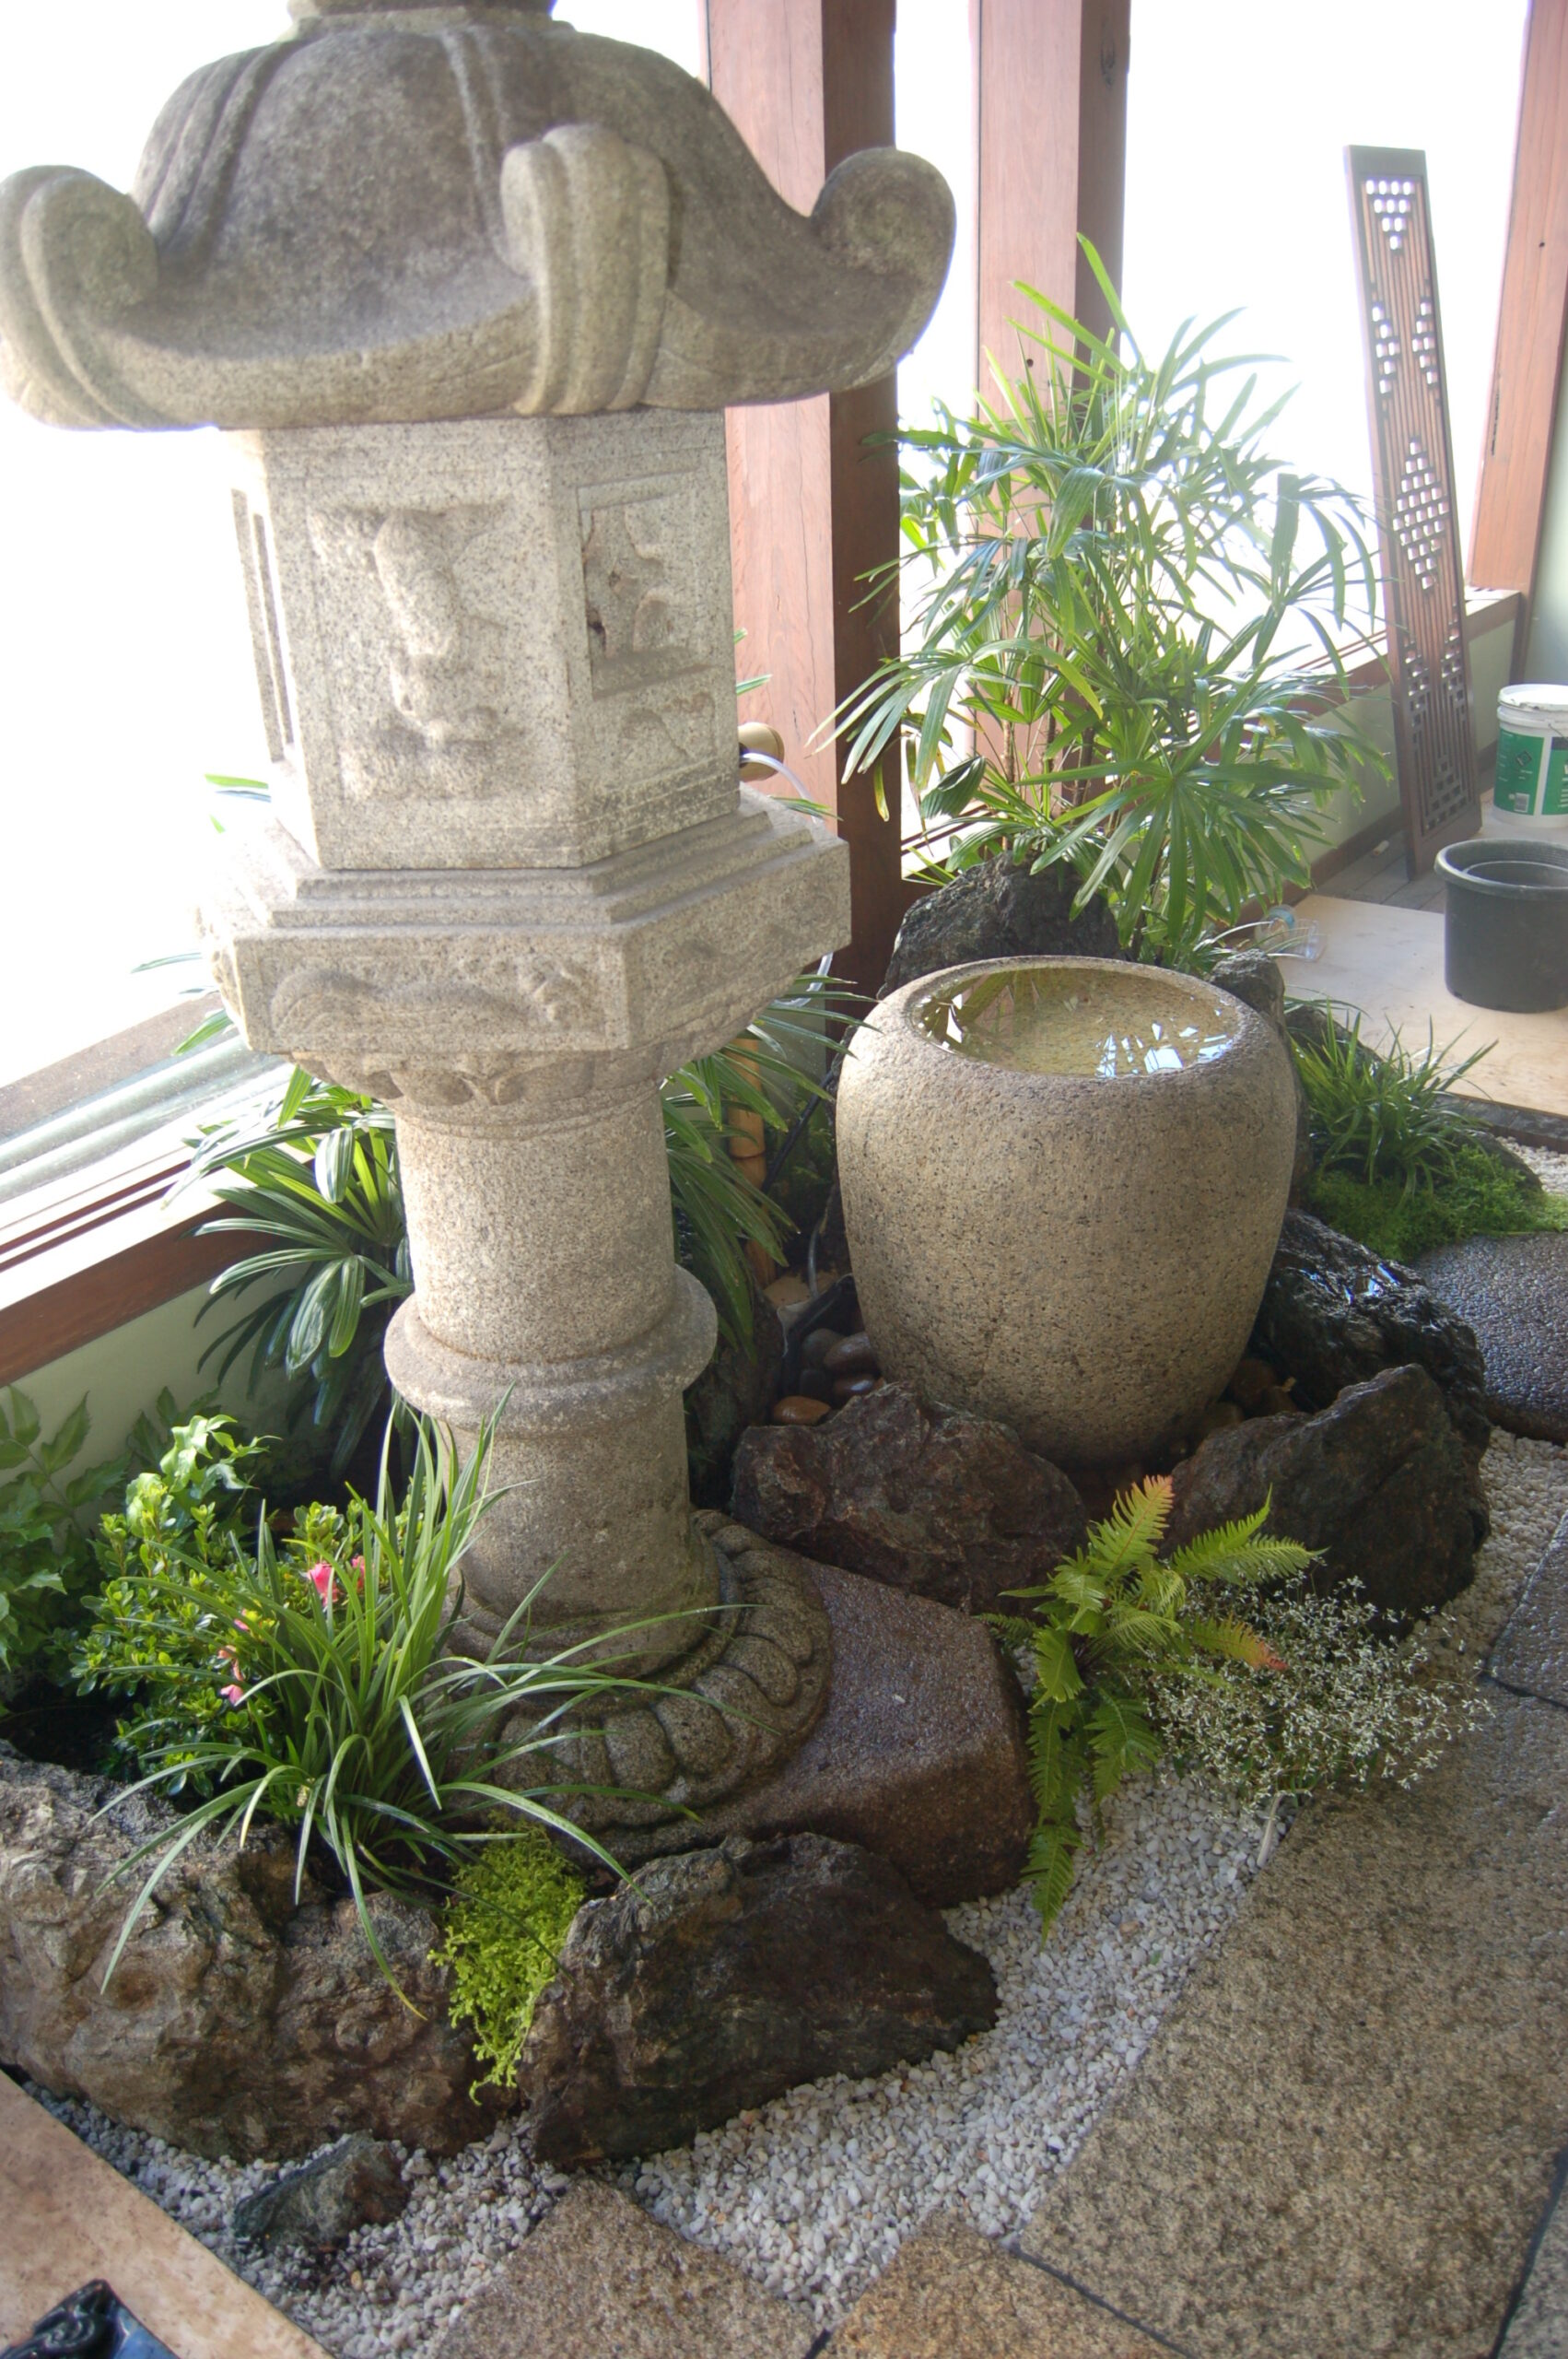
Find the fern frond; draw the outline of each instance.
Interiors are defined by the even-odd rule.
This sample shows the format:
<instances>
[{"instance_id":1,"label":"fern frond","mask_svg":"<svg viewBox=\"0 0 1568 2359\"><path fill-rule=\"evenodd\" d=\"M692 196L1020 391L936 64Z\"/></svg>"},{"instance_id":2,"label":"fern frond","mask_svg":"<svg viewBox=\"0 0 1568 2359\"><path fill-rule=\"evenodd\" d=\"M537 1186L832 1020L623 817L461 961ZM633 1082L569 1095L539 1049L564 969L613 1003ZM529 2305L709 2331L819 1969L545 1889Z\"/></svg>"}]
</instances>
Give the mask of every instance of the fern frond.
<instances>
[{"instance_id":1,"label":"fern frond","mask_svg":"<svg viewBox=\"0 0 1568 2359\"><path fill-rule=\"evenodd\" d=\"M1092 1761L1093 1789L1096 1804L1105 1802L1127 1776L1152 1767L1161 1754L1161 1743L1143 1708L1131 1699L1104 1694L1088 1719L1087 1731Z\"/></svg>"},{"instance_id":2,"label":"fern frond","mask_svg":"<svg viewBox=\"0 0 1568 2359\"><path fill-rule=\"evenodd\" d=\"M1259 1511L1198 1535L1167 1560L1170 1569L1188 1581L1246 1586L1287 1578L1303 1570L1318 1555L1286 1538L1258 1539L1271 1511L1271 1490Z\"/></svg>"},{"instance_id":3,"label":"fern frond","mask_svg":"<svg viewBox=\"0 0 1568 2359\"><path fill-rule=\"evenodd\" d=\"M1155 1559L1140 1570L1134 1594L1140 1606L1169 1622L1175 1621L1185 1600L1188 1585L1182 1575L1167 1563Z\"/></svg>"},{"instance_id":4,"label":"fern frond","mask_svg":"<svg viewBox=\"0 0 1568 2359\"><path fill-rule=\"evenodd\" d=\"M1108 1651L1151 1658L1165 1653L1179 1643L1177 1631L1170 1617L1128 1604L1117 1611L1107 1630Z\"/></svg>"},{"instance_id":5,"label":"fern frond","mask_svg":"<svg viewBox=\"0 0 1568 2359\"><path fill-rule=\"evenodd\" d=\"M1157 1552L1171 1514L1173 1492L1170 1477L1152 1476L1117 1496L1108 1516L1093 1527L1086 1548L1071 1563L1082 1566L1108 1584L1116 1581Z\"/></svg>"},{"instance_id":6,"label":"fern frond","mask_svg":"<svg viewBox=\"0 0 1568 2359\"><path fill-rule=\"evenodd\" d=\"M988 1614L983 1618L1005 1645L1011 1648L1033 1648L1039 1625L1020 1616L998 1614Z\"/></svg>"},{"instance_id":7,"label":"fern frond","mask_svg":"<svg viewBox=\"0 0 1568 2359\"><path fill-rule=\"evenodd\" d=\"M1065 1703L1083 1694L1083 1684L1067 1631L1057 1625L1037 1625L1031 1635L1037 1682L1037 1691L1044 1698Z\"/></svg>"},{"instance_id":8,"label":"fern frond","mask_svg":"<svg viewBox=\"0 0 1568 2359\"><path fill-rule=\"evenodd\" d=\"M1047 1587L1052 1598L1073 1608L1080 1614L1103 1612L1107 1600L1108 1585L1099 1571L1082 1554L1059 1565Z\"/></svg>"},{"instance_id":9,"label":"fern frond","mask_svg":"<svg viewBox=\"0 0 1568 2359\"><path fill-rule=\"evenodd\" d=\"M1211 1657L1242 1662L1253 1668L1278 1671L1286 1667L1281 1658L1257 1631L1239 1620L1194 1617L1186 1625L1193 1645Z\"/></svg>"},{"instance_id":10,"label":"fern frond","mask_svg":"<svg viewBox=\"0 0 1568 2359\"><path fill-rule=\"evenodd\" d=\"M1042 1822L1032 1839L1025 1870L1045 1938L1071 1892L1075 1872L1075 1855L1083 1839L1075 1823Z\"/></svg>"},{"instance_id":11,"label":"fern frond","mask_svg":"<svg viewBox=\"0 0 1568 2359\"><path fill-rule=\"evenodd\" d=\"M1042 1820L1066 1812L1071 1816L1078 1790L1082 1784L1085 1767L1077 1706L1048 1702L1033 1708L1029 1717L1030 1785Z\"/></svg>"}]
</instances>

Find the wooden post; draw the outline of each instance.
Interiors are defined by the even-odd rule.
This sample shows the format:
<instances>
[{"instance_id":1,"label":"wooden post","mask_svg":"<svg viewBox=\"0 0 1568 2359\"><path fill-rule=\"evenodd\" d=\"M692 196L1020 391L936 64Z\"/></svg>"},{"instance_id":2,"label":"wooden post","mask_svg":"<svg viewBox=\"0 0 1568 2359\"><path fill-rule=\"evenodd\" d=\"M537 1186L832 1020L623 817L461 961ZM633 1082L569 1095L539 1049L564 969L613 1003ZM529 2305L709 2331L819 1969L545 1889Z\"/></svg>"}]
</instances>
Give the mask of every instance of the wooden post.
<instances>
[{"instance_id":1,"label":"wooden post","mask_svg":"<svg viewBox=\"0 0 1568 2359\"><path fill-rule=\"evenodd\" d=\"M1127 78L1130 0L970 0L976 111L977 377L983 392L991 387L988 354L1006 375L1018 373L1021 346L1014 322L1029 318L1030 308L1015 290L1020 280L1033 285L1100 334L1109 328L1108 308L1077 243L1081 232L1094 242L1114 283L1120 284L1123 242Z\"/></svg>"},{"instance_id":2,"label":"wooden post","mask_svg":"<svg viewBox=\"0 0 1568 2359\"><path fill-rule=\"evenodd\" d=\"M787 758L813 798L830 812L851 850L852 940L837 965L862 990L879 985L909 894L902 885L897 769L887 763L888 818L879 816L872 776L841 780L843 746L812 743L838 703L868 677L883 653L897 644L896 594L868 609L865 574L896 557L898 546L897 461L893 444L868 454L866 437L896 428L895 378L852 393L788 405L735 408L728 416L735 616L746 635L737 653L742 673L769 675L754 706L785 736ZM850 152L894 143L894 0L705 0L708 81L782 196L809 213L828 173Z\"/></svg>"},{"instance_id":3,"label":"wooden post","mask_svg":"<svg viewBox=\"0 0 1568 2359\"><path fill-rule=\"evenodd\" d=\"M1568 0L1531 0L1527 36L1512 203L1486 430L1471 544L1469 579L1480 586L1532 593L1557 406L1568 306L1568 151L1562 135L1568 116Z\"/></svg>"}]
</instances>

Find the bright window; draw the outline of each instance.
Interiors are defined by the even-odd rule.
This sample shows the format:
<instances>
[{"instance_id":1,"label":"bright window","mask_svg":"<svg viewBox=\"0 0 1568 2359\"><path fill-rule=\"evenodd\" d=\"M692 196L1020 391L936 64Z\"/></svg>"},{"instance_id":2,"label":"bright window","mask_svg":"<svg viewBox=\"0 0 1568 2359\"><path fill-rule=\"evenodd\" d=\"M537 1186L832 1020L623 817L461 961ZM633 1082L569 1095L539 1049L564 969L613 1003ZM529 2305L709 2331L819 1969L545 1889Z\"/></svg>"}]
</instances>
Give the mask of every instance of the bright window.
<instances>
[{"instance_id":1,"label":"bright window","mask_svg":"<svg viewBox=\"0 0 1568 2359\"><path fill-rule=\"evenodd\" d=\"M1490 381L1511 188L1527 0L1134 0L1129 60L1124 295L1129 314L1146 348L1158 349L1189 313L1204 322L1240 305L1235 348L1283 356L1278 383L1300 388L1277 428L1277 445L1307 467L1337 476L1371 503L1371 463L1343 149L1349 145L1422 148L1427 154L1460 528L1468 547Z\"/></svg>"}]
</instances>

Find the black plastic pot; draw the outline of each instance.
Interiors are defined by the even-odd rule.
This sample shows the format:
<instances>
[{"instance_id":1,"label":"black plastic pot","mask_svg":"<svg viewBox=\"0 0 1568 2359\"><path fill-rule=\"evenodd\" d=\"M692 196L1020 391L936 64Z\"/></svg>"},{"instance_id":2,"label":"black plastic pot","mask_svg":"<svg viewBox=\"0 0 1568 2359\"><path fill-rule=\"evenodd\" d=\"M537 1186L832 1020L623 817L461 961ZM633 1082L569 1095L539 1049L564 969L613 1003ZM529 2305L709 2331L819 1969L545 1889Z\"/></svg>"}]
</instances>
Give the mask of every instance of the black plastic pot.
<instances>
[{"instance_id":1,"label":"black plastic pot","mask_svg":"<svg viewBox=\"0 0 1568 2359\"><path fill-rule=\"evenodd\" d=\"M1435 863L1446 885L1445 983L1452 995L1478 1006L1515 1012L1540 1012L1568 1006L1568 841L1482 837L1440 851Z\"/></svg>"}]
</instances>

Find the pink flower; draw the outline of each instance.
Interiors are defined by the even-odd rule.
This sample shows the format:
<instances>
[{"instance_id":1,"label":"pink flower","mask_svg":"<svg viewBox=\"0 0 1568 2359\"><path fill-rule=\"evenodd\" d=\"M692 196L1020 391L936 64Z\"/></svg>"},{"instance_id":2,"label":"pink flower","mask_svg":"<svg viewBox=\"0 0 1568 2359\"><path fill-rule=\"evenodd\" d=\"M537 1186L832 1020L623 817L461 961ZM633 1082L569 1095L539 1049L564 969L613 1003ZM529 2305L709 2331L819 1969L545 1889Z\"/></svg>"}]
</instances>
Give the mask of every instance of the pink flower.
<instances>
[{"instance_id":1,"label":"pink flower","mask_svg":"<svg viewBox=\"0 0 1568 2359\"><path fill-rule=\"evenodd\" d=\"M244 1702L244 1689L237 1682L219 1690L223 1699L235 1707ZM238 1673L239 1662L237 1650L231 1647L219 1648L217 1658L218 1661L228 1665Z\"/></svg>"},{"instance_id":2,"label":"pink flower","mask_svg":"<svg viewBox=\"0 0 1568 2359\"><path fill-rule=\"evenodd\" d=\"M324 1560L310 1567L304 1576L316 1589L324 1606L330 1608L335 1575L333 1567Z\"/></svg>"}]
</instances>

